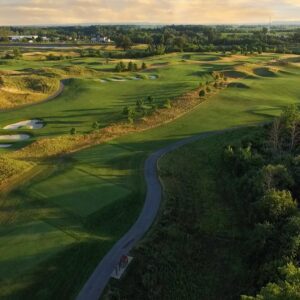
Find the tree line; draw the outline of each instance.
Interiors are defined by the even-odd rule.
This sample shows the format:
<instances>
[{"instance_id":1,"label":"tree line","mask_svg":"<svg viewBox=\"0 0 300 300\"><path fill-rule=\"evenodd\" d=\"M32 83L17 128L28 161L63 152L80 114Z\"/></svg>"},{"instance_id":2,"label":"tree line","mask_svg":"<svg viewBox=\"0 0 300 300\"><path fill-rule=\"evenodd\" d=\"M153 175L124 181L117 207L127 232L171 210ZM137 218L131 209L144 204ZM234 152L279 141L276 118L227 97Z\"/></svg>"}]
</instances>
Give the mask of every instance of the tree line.
<instances>
[{"instance_id":1,"label":"tree line","mask_svg":"<svg viewBox=\"0 0 300 300\"><path fill-rule=\"evenodd\" d=\"M300 32L300 28L296 26L272 26L270 30L262 26L213 26L191 25L153 26L121 25L115 25L107 26L96 25L92 26L26 27L0 27L0 37L7 42L8 35L32 35L47 36L51 41L78 42L90 42L92 37L102 36L106 36L112 39L120 49L127 51L135 44L144 44L148 45L148 52L160 54L177 51L232 51L245 53L269 51L269 52L290 53L294 52L299 54Z\"/></svg>"},{"instance_id":2,"label":"tree line","mask_svg":"<svg viewBox=\"0 0 300 300\"><path fill-rule=\"evenodd\" d=\"M297 106L290 106L284 110L282 114L252 138L243 140L240 147L228 145L224 151L223 159L224 169L224 196L236 206L243 235L245 254L245 262L248 266L249 272L249 283L250 289L246 292L256 296L242 296L242 300L263 300L300 299L300 215L299 211L300 189L300 112Z\"/></svg>"}]
</instances>

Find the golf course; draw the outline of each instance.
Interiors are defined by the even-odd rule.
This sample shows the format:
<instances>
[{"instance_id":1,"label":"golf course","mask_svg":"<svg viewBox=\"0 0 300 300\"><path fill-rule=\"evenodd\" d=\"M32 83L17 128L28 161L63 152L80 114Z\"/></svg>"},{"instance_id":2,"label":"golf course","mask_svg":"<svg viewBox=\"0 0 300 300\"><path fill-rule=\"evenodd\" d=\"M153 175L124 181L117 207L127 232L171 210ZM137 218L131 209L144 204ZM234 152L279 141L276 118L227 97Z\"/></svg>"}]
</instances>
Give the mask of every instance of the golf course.
<instances>
[{"instance_id":1,"label":"golf course","mask_svg":"<svg viewBox=\"0 0 300 300\"><path fill-rule=\"evenodd\" d=\"M299 56L292 54L267 53L246 55L215 52L179 52L133 59L82 57L74 54L74 50L63 50L67 58L61 61L45 59L49 55L48 50L40 51L28 48L21 59L0 60L0 299L75 299L101 260L137 220L142 210L147 192L144 171L145 161L152 153L186 139L205 134L209 137L190 143L188 147L201 150L197 163L208 156L213 160L215 140L213 134L217 133L219 146L225 146L228 140L236 140L253 131L256 126L270 122L288 105L299 104L300 87L299 80L300 73ZM189 152L185 148L166 154L158 163L160 176L168 195L172 194L172 186L165 177L168 169L185 168L180 156L189 157ZM116 72L115 66L122 61L126 65L133 62L138 67L135 71ZM242 131L235 134L230 132L242 127ZM53 50L51 55L61 55L57 50Z\"/></svg>"}]
</instances>

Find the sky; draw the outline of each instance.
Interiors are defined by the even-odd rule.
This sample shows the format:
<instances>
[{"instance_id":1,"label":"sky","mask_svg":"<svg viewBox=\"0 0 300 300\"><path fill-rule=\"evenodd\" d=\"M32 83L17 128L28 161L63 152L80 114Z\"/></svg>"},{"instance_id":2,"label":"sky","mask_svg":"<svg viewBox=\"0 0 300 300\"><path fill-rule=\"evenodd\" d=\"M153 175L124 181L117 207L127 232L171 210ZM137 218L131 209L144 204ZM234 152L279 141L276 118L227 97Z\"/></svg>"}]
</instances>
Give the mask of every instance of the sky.
<instances>
[{"instance_id":1,"label":"sky","mask_svg":"<svg viewBox=\"0 0 300 300\"><path fill-rule=\"evenodd\" d=\"M225 24L262 23L268 23L270 18L274 21L278 22L289 21L300 21L300 0L191 0L0 0L0 25L20 25L63 24L98 23L135 23L200 24Z\"/></svg>"}]
</instances>

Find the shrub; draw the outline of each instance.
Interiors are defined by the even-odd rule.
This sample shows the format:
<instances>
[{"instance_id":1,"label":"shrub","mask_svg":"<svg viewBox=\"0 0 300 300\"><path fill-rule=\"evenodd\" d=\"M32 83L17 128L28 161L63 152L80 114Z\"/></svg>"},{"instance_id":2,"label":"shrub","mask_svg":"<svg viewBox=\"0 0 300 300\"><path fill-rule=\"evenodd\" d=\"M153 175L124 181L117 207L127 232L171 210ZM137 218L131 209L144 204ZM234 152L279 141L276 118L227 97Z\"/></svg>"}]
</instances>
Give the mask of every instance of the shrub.
<instances>
[{"instance_id":1,"label":"shrub","mask_svg":"<svg viewBox=\"0 0 300 300\"><path fill-rule=\"evenodd\" d=\"M169 99L165 101L164 106L164 107L169 109L170 107L171 109L171 102Z\"/></svg>"},{"instance_id":2,"label":"shrub","mask_svg":"<svg viewBox=\"0 0 300 300\"><path fill-rule=\"evenodd\" d=\"M72 127L74 128L71 128L70 133L71 135L75 135L77 132L76 128Z\"/></svg>"},{"instance_id":3,"label":"shrub","mask_svg":"<svg viewBox=\"0 0 300 300\"><path fill-rule=\"evenodd\" d=\"M92 125L93 128L95 129L99 129L100 127L100 125L98 121L95 121Z\"/></svg>"},{"instance_id":4,"label":"shrub","mask_svg":"<svg viewBox=\"0 0 300 300\"><path fill-rule=\"evenodd\" d=\"M201 89L203 90L200 90L199 95L201 97L205 97L206 93L205 90Z\"/></svg>"},{"instance_id":5,"label":"shrub","mask_svg":"<svg viewBox=\"0 0 300 300\"><path fill-rule=\"evenodd\" d=\"M147 101L151 106L153 104L154 100L155 99L151 96L149 96L147 97Z\"/></svg>"},{"instance_id":6,"label":"shrub","mask_svg":"<svg viewBox=\"0 0 300 300\"><path fill-rule=\"evenodd\" d=\"M143 70L147 69L147 66L145 62L143 62L141 68Z\"/></svg>"},{"instance_id":7,"label":"shrub","mask_svg":"<svg viewBox=\"0 0 300 300\"><path fill-rule=\"evenodd\" d=\"M273 189L266 193L266 194L260 202L259 207L261 213L264 220L271 221L275 221L281 218L284 218L293 215L297 210L297 203L293 199L291 193L288 191L280 191Z\"/></svg>"}]
</instances>

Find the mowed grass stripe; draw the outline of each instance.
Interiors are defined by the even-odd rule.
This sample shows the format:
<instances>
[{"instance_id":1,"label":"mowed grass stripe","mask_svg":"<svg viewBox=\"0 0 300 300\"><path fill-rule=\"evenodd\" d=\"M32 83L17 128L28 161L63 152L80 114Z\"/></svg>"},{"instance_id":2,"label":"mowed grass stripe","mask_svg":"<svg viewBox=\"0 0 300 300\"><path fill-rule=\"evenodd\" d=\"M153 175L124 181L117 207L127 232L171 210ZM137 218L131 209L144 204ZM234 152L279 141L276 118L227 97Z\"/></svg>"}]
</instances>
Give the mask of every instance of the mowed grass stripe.
<instances>
[{"instance_id":1,"label":"mowed grass stripe","mask_svg":"<svg viewBox=\"0 0 300 300\"><path fill-rule=\"evenodd\" d=\"M129 194L129 191L117 185L109 183L99 178L76 169L69 171L36 184L32 188L34 192L44 195L48 202L52 202L59 206L72 212L82 217L86 217L90 214L98 210L112 202Z\"/></svg>"},{"instance_id":2,"label":"mowed grass stripe","mask_svg":"<svg viewBox=\"0 0 300 300\"><path fill-rule=\"evenodd\" d=\"M28 269L33 267L49 257L57 253L62 250L67 246L77 241L69 235L63 232L57 228L43 221L32 221L34 222L20 224L16 226L10 233L9 235L0 236L0 278L4 279L17 276Z\"/></svg>"}]
</instances>

